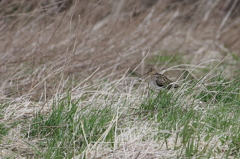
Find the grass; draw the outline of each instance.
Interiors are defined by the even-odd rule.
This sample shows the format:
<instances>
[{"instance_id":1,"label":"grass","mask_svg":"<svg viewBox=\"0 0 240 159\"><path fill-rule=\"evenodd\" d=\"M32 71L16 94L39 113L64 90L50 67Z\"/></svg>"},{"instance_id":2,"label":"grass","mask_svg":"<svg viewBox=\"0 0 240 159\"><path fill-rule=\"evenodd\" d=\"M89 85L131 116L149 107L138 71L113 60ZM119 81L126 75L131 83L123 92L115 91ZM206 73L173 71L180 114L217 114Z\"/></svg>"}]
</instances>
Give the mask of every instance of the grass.
<instances>
[{"instance_id":1,"label":"grass","mask_svg":"<svg viewBox=\"0 0 240 159\"><path fill-rule=\"evenodd\" d=\"M76 154L82 154L85 156L84 152L91 142L97 142L101 135L108 131L105 138L106 141L112 142L113 138L114 126L108 130L109 123L113 117L110 108L103 108L102 110L98 110L97 107L88 109L91 105L79 109L79 103L82 100L71 100L71 96L70 94L62 99L57 100L53 102L52 109L51 113L46 115L39 113L34 117L30 126L30 130L26 131L25 129L25 137L31 139L37 137L43 139L43 142L39 142L39 147L41 147L39 150L39 157L48 158L72 158Z\"/></svg>"},{"instance_id":2,"label":"grass","mask_svg":"<svg viewBox=\"0 0 240 159\"><path fill-rule=\"evenodd\" d=\"M21 0L17 2L6 1L2 2L1 21L1 59L0 79L1 83L0 96L0 158L139 158L240 158L240 135L239 116L240 94L239 81L226 78L228 69L230 76L239 79L238 67L239 59L238 52L230 53L237 42L229 40L229 49L221 45L229 38L224 33L239 32L234 23L239 21L231 14L231 18L222 15L232 13L231 3L224 8L230 8L221 12L221 5L212 8L211 3L202 3L196 11L187 13L183 12L187 7L196 8L194 3L176 5L169 1L164 6L156 4L155 9L143 1L137 4L126 1L117 6L114 1L99 3L85 1L45 2ZM174 90L155 92L147 88L145 84L138 82L135 76L143 74L149 65L166 69L176 77L183 72L192 74L181 83L181 88ZM217 59L223 59L215 69L211 69L216 63L207 64ZM216 23L208 25L201 25L214 18ZM210 15L201 11L204 6ZM129 75L121 74L129 68ZM217 72L220 68L227 72L221 73ZM196 17L192 20L191 15L201 15ZM120 76L112 74L120 71ZM219 15L213 10L220 10ZM190 21L185 19L186 15ZM155 52L160 49L164 51Z\"/></svg>"},{"instance_id":3,"label":"grass","mask_svg":"<svg viewBox=\"0 0 240 159\"><path fill-rule=\"evenodd\" d=\"M7 134L9 130L9 127L8 129L4 123L0 123L0 142L1 144L2 137L6 135L7 135Z\"/></svg>"},{"instance_id":4,"label":"grass","mask_svg":"<svg viewBox=\"0 0 240 159\"><path fill-rule=\"evenodd\" d=\"M147 60L146 63L151 64L165 63L174 65L175 63L175 65L180 63L184 60L182 60L182 56L180 54L176 53L174 55L167 53L169 52L164 50L162 51L161 51L156 55Z\"/></svg>"},{"instance_id":5,"label":"grass","mask_svg":"<svg viewBox=\"0 0 240 159\"><path fill-rule=\"evenodd\" d=\"M171 138L173 133L178 132L175 144L175 150L179 150L178 157L183 158L200 157L209 158L213 156L215 152L210 147L211 140L217 137L222 145L226 145L230 149L221 157L227 158L231 156L239 157L239 131L240 127L238 123L240 119L239 115L240 111L239 112L240 101L237 93L239 89L239 85L238 81L224 82L220 75L210 82L216 82L216 86L205 87L199 91L189 90L185 93L181 94L182 90L174 92L173 91L167 92L165 91L161 92L153 98L148 98L141 107L143 112L153 118L157 118L154 120L159 123L159 131L164 130L169 133L163 135L161 132L158 138L166 140L166 145L168 145L166 138ZM217 153L221 153L227 150L217 147ZM184 101L191 94L193 101ZM207 143L208 145L202 146L203 142ZM222 141L222 134L224 138ZM148 97L154 96L153 94ZM170 145L166 147L172 147Z\"/></svg>"},{"instance_id":6,"label":"grass","mask_svg":"<svg viewBox=\"0 0 240 159\"><path fill-rule=\"evenodd\" d=\"M0 120L0 145L2 142L2 138L7 135L9 130L10 130L10 126L9 126L4 122L3 122ZM0 119L1 119L4 118L4 113L3 109L6 108L7 104L0 104Z\"/></svg>"},{"instance_id":7,"label":"grass","mask_svg":"<svg viewBox=\"0 0 240 159\"><path fill-rule=\"evenodd\" d=\"M120 91L116 84L121 85L127 78L122 79L109 84L103 83L94 88L90 88L79 94L75 92L70 92L63 96L58 96L53 100L49 111L38 110L32 118L26 119L24 123L15 124L12 128L20 126L20 131L21 137L27 147L31 148L31 154L36 158L109 158L116 156L123 158L127 158L135 156L142 158L157 155L166 158L239 158L240 144L240 128L239 124L240 118L240 110L239 112L240 101L238 98L239 82L235 81L226 81L221 74L210 80L204 85L197 83L184 83L179 89L163 90L159 93L147 89L141 84L136 87L133 80L131 86L131 92L125 91ZM7 136L8 129L5 128L5 124L1 124L1 136ZM9 157L14 158L14 155Z\"/></svg>"}]
</instances>

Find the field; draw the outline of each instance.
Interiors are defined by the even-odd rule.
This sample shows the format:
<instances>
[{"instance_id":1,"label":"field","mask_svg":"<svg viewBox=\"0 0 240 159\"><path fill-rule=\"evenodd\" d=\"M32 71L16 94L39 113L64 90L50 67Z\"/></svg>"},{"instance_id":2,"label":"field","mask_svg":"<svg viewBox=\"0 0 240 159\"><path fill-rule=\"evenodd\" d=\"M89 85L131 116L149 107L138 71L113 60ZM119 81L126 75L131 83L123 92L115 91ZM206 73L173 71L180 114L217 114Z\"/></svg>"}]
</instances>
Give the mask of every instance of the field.
<instances>
[{"instance_id":1,"label":"field","mask_svg":"<svg viewBox=\"0 0 240 159\"><path fill-rule=\"evenodd\" d=\"M196 1L190 0L127 0L116 1L102 0L39 0L22 0L16 1L0 0L0 158L76 158L92 158L96 159L111 158L141 159L162 158L240 158L240 76L239 72L240 60L240 27L239 8L240 1L236 0L219 1L207 0ZM140 78L149 68L153 67L181 86L177 89L163 90L159 92L151 89L145 80Z\"/></svg>"}]
</instances>

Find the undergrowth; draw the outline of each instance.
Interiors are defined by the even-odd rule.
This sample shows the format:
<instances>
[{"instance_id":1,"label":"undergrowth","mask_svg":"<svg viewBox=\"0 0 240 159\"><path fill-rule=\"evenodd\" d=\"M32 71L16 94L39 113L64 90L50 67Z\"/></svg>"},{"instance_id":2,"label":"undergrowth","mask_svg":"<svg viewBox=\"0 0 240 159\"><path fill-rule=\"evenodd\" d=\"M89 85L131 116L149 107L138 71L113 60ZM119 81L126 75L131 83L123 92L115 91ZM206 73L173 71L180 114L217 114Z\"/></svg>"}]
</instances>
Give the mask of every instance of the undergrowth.
<instances>
[{"instance_id":1,"label":"undergrowth","mask_svg":"<svg viewBox=\"0 0 240 159\"><path fill-rule=\"evenodd\" d=\"M86 97L80 97L76 98L70 93L64 97L53 99L51 111L43 113L40 111L29 121L25 125L22 130L24 137L29 143L33 140L39 140L36 145L31 145L35 147L35 156L41 158L94 158L106 156L110 157L114 153L124 150L121 142L135 142L134 133L138 134L142 142L154 142L159 146L157 150L164 150L167 156L169 150L174 151L173 158L208 158L215 157L220 158L239 157L240 145L239 127L240 113L239 109L240 101L238 98L239 84L237 81L224 81L220 76L211 80L211 85L209 86L196 83L187 83L182 85L180 89L162 90L159 92L148 90L141 90L140 86L134 94L126 94L116 91L116 88L108 89L109 85L104 85L93 94L92 98ZM148 92L140 95L142 91ZM147 156L143 152L142 157ZM103 90L107 88L109 92Z\"/></svg>"}]
</instances>

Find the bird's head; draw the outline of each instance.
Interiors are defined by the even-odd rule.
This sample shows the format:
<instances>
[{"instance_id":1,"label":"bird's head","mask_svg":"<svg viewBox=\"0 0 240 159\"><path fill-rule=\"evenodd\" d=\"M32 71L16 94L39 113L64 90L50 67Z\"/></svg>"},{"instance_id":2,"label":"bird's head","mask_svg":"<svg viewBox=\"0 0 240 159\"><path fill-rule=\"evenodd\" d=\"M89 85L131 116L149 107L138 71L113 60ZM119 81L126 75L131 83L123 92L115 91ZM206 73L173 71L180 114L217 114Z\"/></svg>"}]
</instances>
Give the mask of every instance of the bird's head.
<instances>
[{"instance_id":1,"label":"bird's head","mask_svg":"<svg viewBox=\"0 0 240 159\"><path fill-rule=\"evenodd\" d=\"M149 69L147 74L152 75L150 74L155 74L156 73L156 69L152 67L150 68Z\"/></svg>"},{"instance_id":2,"label":"bird's head","mask_svg":"<svg viewBox=\"0 0 240 159\"><path fill-rule=\"evenodd\" d=\"M150 68L149 68L148 72L142 77L144 78L148 77L156 73L156 69L152 67Z\"/></svg>"}]
</instances>

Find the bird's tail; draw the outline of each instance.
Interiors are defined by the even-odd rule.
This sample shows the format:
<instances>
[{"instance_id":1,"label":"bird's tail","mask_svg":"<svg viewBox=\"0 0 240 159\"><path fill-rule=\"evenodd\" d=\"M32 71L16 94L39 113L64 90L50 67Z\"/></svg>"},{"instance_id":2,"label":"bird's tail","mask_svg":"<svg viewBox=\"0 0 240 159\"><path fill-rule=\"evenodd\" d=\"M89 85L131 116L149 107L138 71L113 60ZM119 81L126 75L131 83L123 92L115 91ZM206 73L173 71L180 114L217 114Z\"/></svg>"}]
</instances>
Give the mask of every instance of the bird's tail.
<instances>
[{"instance_id":1,"label":"bird's tail","mask_svg":"<svg viewBox=\"0 0 240 159\"><path fill-rule=\"evenodd\" d=\"M174 88L178 88L180 86L178 84L172 83L168 85L167 88L168 89Z\"/></svg>"}]
</instances>

